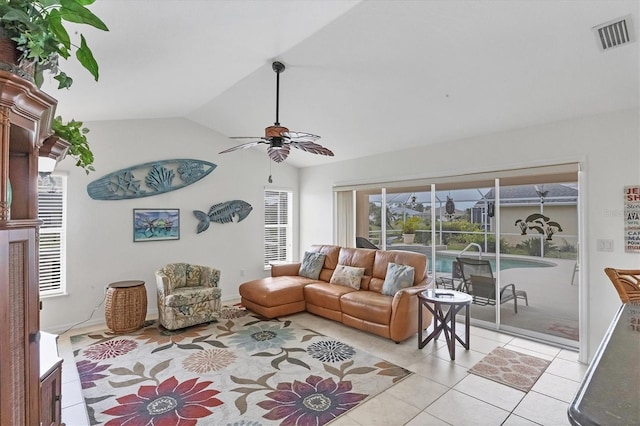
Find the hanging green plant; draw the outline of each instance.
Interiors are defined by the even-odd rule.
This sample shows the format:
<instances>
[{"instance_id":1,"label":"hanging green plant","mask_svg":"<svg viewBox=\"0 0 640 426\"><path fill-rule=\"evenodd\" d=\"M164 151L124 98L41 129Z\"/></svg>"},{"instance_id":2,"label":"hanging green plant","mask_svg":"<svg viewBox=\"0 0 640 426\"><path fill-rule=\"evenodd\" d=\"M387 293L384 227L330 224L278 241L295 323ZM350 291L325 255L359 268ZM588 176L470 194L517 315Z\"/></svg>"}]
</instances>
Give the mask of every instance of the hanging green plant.
<instances>
[{"instance_id":1,"label":"hanging green plant","mask_svg":"<svg viewBox=\"0 0 640 426\"><path fill-rule=\"evenodd\" d=\"M99 67L89 47L83 34L80 34L80 46L72 44L69 34L63 25L63 21L88 25L104 31L109 31L105 24L85 6L92 4L96 0L0 0L0 35L14 41L19 52L18 64L25 67L33 66L35 84L41 88L43 81L43 72L48 71L59 84L58 89L68 88L73 84L73 79L59 69L59 58L68 59L74 51L76 58L81 65L90 72L97 82L99 78Z\"/></svg>"},{"instance_id":2,"label":"hanging green plant","mask_svg":"<svg viewBox=\"0 0 640 426\"><path fill-rule=\"evenodd\" d=\"M69 59L73 53L78 61L98 82L99 76L99 66L83 34L80 34L79 45L72 43L68 31L62 23L84 24L105 31L110 31L104 22L86 7L93 4L95 0L0 0L0 38L15 43L16 55L16 62L7 68L7 64L0 64L9 71L20 70L19 75L25 78L31 78L29 70L33 71L33 81L39 89L44 81L44 72L51 74L58 83L58 89L70 88L74 80L59 68L59 58ZM82 168L88 173L95 170L92 165L94 157L87 141L86 134L90 131L79 121L71 120L65 124L60 117L56 117L52 124L53 134L71 143L68 154L76 159L76 165Z\"/></svg>"},{"instance_id":3,"label":"hanging green plant","mask_svg":"<svg viewBox=\"0 0 640 426\"><path fill-rule=\"evenodd\" d=\"M95 171L93 166L94 156L89 146L86 135L90 130L84 126L82 122L74 120L64 123L61 117L57 115L52 122L52 129L55 135L65 140L71 144L66 155L71 155L76 161L76 166L83 168L88 175L90 171Z\"/></svg>"}]
</instances>

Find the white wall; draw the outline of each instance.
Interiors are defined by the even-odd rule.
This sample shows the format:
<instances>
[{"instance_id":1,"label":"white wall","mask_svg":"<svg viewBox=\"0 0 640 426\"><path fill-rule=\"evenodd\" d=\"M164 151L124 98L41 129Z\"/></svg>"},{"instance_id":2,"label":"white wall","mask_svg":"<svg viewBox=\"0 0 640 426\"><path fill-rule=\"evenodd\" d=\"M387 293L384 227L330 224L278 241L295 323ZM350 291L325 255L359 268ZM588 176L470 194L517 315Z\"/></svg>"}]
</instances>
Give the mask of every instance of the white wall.
<instances>
[{"instance_id":1,"label":"white wall","mask_svg":"<svg viewBox=\"0 0 640 426\"><path fill-rule=\"evenodd\" d=\"M586 210L583 216L585 220L582 241L586 256L581 268L581 296L585 301L588 336L582 336L587 353L582 354L585 359L591 359L620 303L616 292L603 271L604 267L640 268L640 254L624 253L623 214L623 186L640 184L640 148L639 111L635 109L575 120L554 123L397 152L327 165L302 169L300 173L300 210L301 224L300 249L316 244L331 244L333 239L333 201L332 188L334 184L423 177L438 177L574 161L580 161L585 179L582 195ZM614 239L614 251L610 253L596 252L596 239Z\"/></svg>"},{"instance_id":2,"label":"white wall","mask_svg":"<svg viewBox=\"0 0 640 426\"><path fill-rule=\"evenodd\" d=\"M265 151L243 150L218 156L218 152L230 146L228 138L184 119L159 119L85 123L90 129L88 137L96 158L96 172L87 175L68 157L59 164L57 171L68 171L68 177L67 296L44 298L41 314L41 329L59 332L74 324L88 319L92 311L104 298L105 286L114 281L140 279L146 282L149 313L157 312L154 271L167 263L183 261L212 266L221 270L222 299L227 301L238 297L238 285L247 280L266 276L263 266L263 191L266 186L297 190L299 169L283 164L272 164L273 185L268 184L269 161ZM87 184L110 172L147 162L173 158L190 158L206 160L217 164L217 168L205 178L185 188L160 195L132 200L99 201L89 198L86 189ZM132 212L133 208L180 208L181 237L178 241L132 242ZM234 199L245 200L253 206L253 212L240 223L221 224L213 223L204 233L196 234L197 221L192 210L207 211L214 204ZM104 309L101 305L87 324L104 322ZM296 241L294 254L299 250ZM294 219L299 211L295 208Z\"/></svg>"}]
</instances>

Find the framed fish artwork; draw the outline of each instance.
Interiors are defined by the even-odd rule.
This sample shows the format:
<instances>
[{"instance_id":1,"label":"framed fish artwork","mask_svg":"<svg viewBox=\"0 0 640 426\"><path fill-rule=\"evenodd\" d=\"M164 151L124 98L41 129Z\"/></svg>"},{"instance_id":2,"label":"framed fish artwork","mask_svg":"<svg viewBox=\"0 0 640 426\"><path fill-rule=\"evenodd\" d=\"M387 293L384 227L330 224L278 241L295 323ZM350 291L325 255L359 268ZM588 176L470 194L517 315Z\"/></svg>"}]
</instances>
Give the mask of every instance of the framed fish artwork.
<instances>
[{"instance_id":1,"label":"framed fish artwork","mask_svg":"<svg viewBox=\"0 0 640 426\"><path fill-rule=\"evenodd\" d=\"M133 209L133 242L140 242L170 240L180 240L180 209Z\"/></svg>"}]
</instances>

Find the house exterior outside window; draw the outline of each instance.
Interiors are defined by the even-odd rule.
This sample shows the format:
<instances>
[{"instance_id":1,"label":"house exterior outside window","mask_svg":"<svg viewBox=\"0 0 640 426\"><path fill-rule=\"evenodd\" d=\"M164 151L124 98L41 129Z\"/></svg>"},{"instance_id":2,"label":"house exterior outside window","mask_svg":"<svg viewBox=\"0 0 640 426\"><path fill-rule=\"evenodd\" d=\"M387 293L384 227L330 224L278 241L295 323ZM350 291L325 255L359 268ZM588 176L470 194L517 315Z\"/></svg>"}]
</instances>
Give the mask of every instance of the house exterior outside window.
<instances>
[{"instance_id":1,"label":"house exterior outside window","mask_svg":"<svg viewBox=\"0 0 640 426\"><path fill-rule=\"evenodd\" d=\"M291 262L292 258L292 191L283 190L265 189L264 194L264 269L269 269L272 262Z\"/></svg>"}]
</instances>

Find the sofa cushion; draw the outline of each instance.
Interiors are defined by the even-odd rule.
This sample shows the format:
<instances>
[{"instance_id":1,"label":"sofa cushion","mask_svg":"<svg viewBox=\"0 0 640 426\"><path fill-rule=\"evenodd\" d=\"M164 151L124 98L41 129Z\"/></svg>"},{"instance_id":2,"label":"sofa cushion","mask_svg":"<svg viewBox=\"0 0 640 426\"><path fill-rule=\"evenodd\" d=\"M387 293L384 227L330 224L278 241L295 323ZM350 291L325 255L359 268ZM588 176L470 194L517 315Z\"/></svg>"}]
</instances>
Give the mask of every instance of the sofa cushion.
<instances>
[{"instance_id":1,"label":"sofa cushion","mask_svg":"<svg viewBox=\"0 0 640 426\"><path fill-rule=\"evenodd\" d=\"M323 267L326 256L324 254L315 252L305 252L304 257L299 270L298 275L300 276L317 280Z\"/></svg>"},{"instance_id":2,"label":"sofa cushion","mask_svg":"<svg viewBox=\"0 0 640 426\"><path fill-rule=\"evenodd\" d=\"M330 284L335 284L344 285L352 288L356 290L360 289L360 285L365 269L361 267L352 267L344 265L337 265L337 266L330 280Z\"/></svg>"},{"instance_id":3,"label":"sofa cushion","mask_svg":"<svg viewBox=\"0 0 640 426\"><path fill-rule=\"evenodd\" d=\"M200 287L192 286L190 287L184 287L175 289L173 293L165 297L165 306L175 307L194 304L207 301L212 300L217 296L220 297L220 289L211 287Z\"/></svg>"},{"instance_id":4,"label":"sofa cushion","mask_svg":"<svg viewBox=\"0 0 640 426\"><path fill-rule=\"evenodd\" d=\"M166 281L167 289L170 293L176 288L184 287L186 284L186 274L187 264L183 263L173 263L165 266L158 271L165 275L169 279Z\"/></svg>"},{"instance_id":5,"label":"sofa cushion","mask_svg":"<svg viewBox=\"0 0 640 426\"><path fill-rule=\"evenodd\" d=\"M381 292L384 281L386 277L387 268L389 262L400 264L413 266L415 270L413 286L426 282L427 276L427 257L423 254L405 251L389 251L377 250L373 270L373 274L369 286L369 290Z\"/></svg>"},{"instance_id":6,"label":"sofa cushion","mask_svg":"<svg viewBox=\"0 0 640 426\"><path fill-rule=\"evenodd\" d=\"M365 268L364 275L372 275L374 261L376 253L376 250L369 249L349 248L342 247L340 251L338 262L341 265Z\"/></svg>"},{"instance_id":7,"label":"sofa cushion","mask_svg":"<svg viewBox=\"0 0 640 426\"><path fill-rule=\"evenodd\" d=\"M338 259L340 251L340 246L330 245L312 245L308 251L313 252L321 253L325 255L325 259L324 264L319 276L319 281L329 282L334 270L338 264Z\"/></svg>"},{"instance_id":8,"label":"sofa cushion","mask_svg":"<svg viewBox=\"0 0 640 426\"><path fill-rule=\"evenodd\" d=\"M186 283L185 283L187 287L197 287L202 285L202 269L200 266L187 264L186 267Z\"/></svg>"},{"instance_id":9,"label":"sofa cushion","mask_svg":"<svg viewBox=\"0 0 640 426\"><path fill-rule=\"evenodd\" d=\"M392 305L392 297L384 295L374 291L359 290L343 295L340 299L341 310L344 314L374 323L388 325L391 319Z\"/></svg>"},{"instance_id":10,"label":"sofa cushion","mask_svg":"<svg viewBox=\"0 0 640 426\"><path fill-rule=\"evenodd\" d=\"M352 292L357 293L358 291L350 287L343 285L333 284L322 282L317 282L306 285L304 289L304 299L308 305L309 304L320 306L333 311L340 311L341 307L340 298L344 295Z\"/></svg>"},{"instance_id":11,"label":"sofa cushion","mask_svg":"<svg viewBox=\"0 0 640 426\"><path fill-rule=\"evenodd\" d=\"M363 279L361 280L360 289L368 290L373 268L373 264L375 257L376 250L342 247L340 250L338 262L341 265L356 267L361 267L365 268Z\"/></svg>"},{"instance_id":12,"label":"sofa cushion","mask_svg":"<svg viewBox=\"0 0 640 426\"><path fill-rule=\"evenodd\" d=\"M398 264L391 262L388 265L385 280L383 284L381 293L389 296L393 296L401 289L410 287L413 285L415 270L412 266Z\"/></svg>"},{"instance_id":13,"label":"sofa cushion","mask_svg":"<svg viewBox=\"0 0 640 426\"><path fill-rule=\"evenodd\" d=\"M303 289L306 284L316 282L308 278L288 276L282 276L280 277L269 277L246 282L240 285L239 292L242 297L262 306L267 307L271 307L304 301Z\"/></svg>"}]
</instances>

